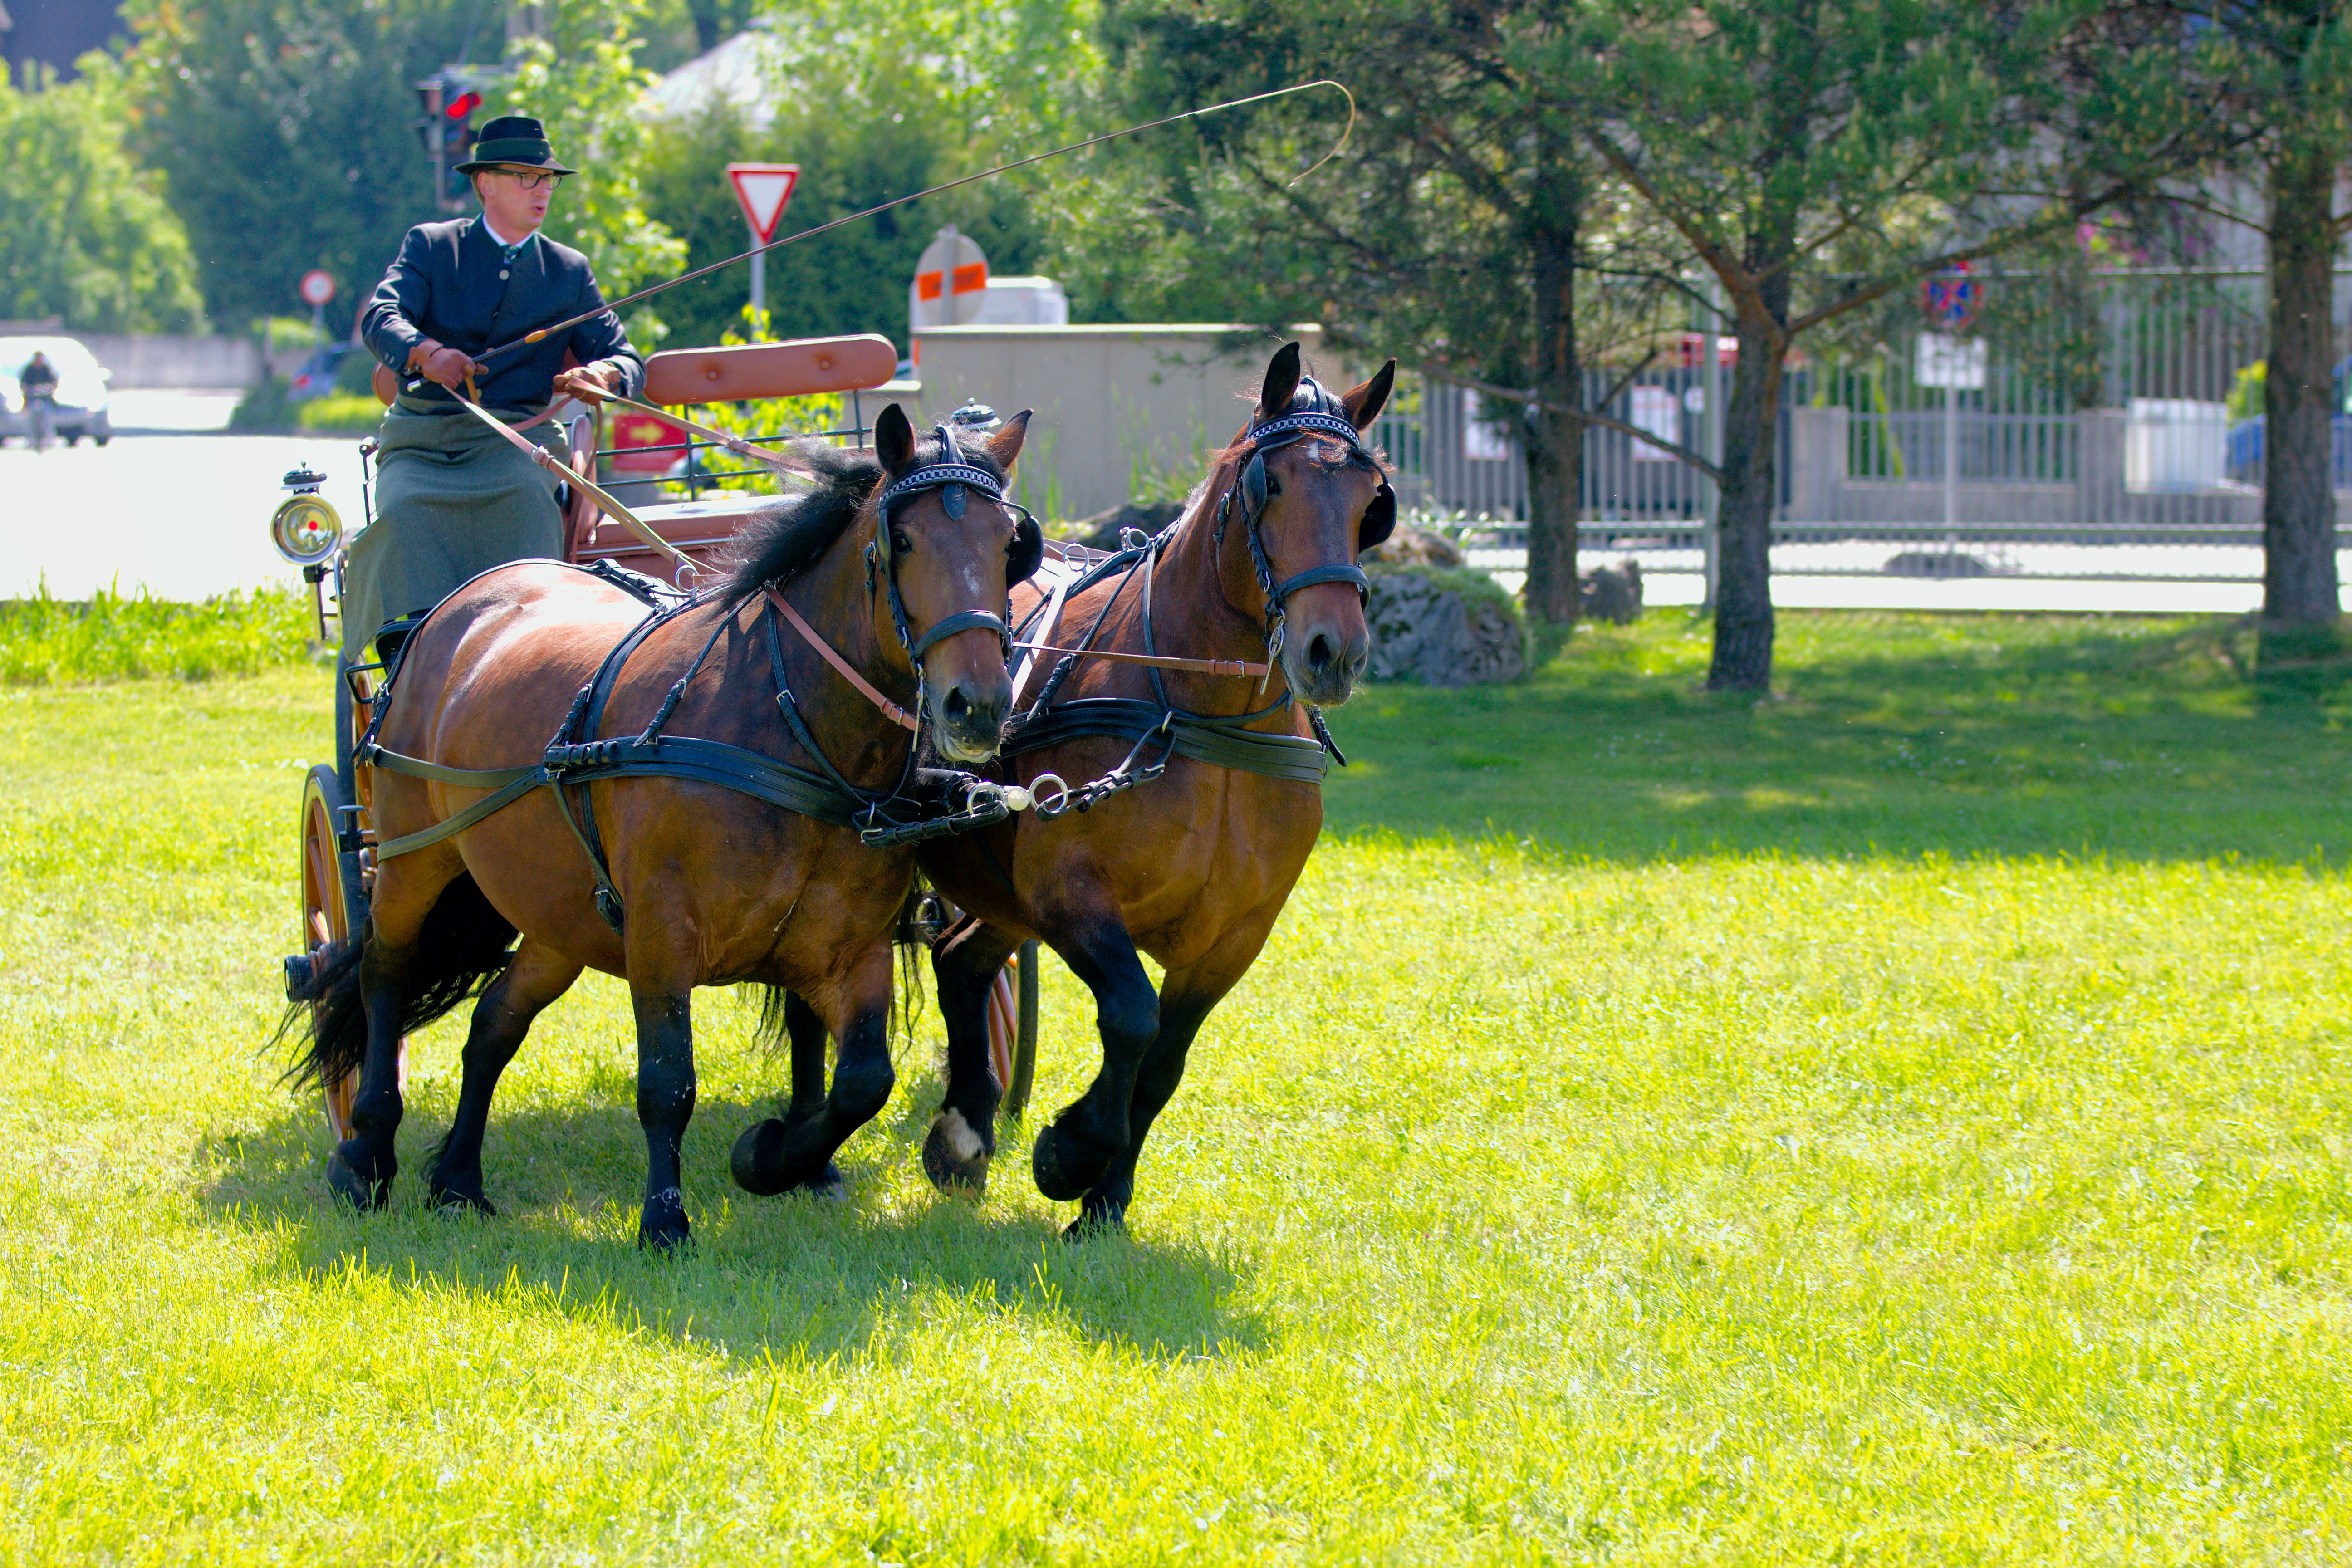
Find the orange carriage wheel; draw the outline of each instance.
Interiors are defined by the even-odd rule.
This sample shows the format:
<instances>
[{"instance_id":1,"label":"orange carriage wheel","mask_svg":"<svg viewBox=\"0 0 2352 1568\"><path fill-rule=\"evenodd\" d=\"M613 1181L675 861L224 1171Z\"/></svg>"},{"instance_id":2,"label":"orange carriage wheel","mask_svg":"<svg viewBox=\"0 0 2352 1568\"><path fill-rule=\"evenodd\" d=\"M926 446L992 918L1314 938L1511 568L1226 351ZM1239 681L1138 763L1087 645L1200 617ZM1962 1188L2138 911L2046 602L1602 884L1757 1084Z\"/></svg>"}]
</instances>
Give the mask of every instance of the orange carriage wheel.
<instances>
[{"instance_id":1,"label":"orange carriage wheel","mask_svg":"<svg viewBox=\"0 0 2352 1568\"><path fill-rule=\"evenodd\" d=\"M331 765L312 766L306 779L299 821L300 845L302 944L313 965L322 961L325 947L350 935L355 912L350 908L337 834L341 807L350 804ZM360 1081L357 1072L322 1089L323 1109L331 1131L339 1142L352 1136L351 1117ZM400 1079L404 1091L406 1079L405 1040L401 1048Z\"/></svg>"},{"instance_id":2,"label":"orange carriage wheel","mask_svg":"<svg viewBox=\"0 0 2352 1568\"><path fill-rule=\"evenodd\" d=\"M1034 1074L1038 1017L1039 983L1039 944L1034 940L1024 943L992 983L987 1011L990 1071L1001 1092L1000 1114L1017 1120L1024 1111Z\"/></svg>"}]
</instances>

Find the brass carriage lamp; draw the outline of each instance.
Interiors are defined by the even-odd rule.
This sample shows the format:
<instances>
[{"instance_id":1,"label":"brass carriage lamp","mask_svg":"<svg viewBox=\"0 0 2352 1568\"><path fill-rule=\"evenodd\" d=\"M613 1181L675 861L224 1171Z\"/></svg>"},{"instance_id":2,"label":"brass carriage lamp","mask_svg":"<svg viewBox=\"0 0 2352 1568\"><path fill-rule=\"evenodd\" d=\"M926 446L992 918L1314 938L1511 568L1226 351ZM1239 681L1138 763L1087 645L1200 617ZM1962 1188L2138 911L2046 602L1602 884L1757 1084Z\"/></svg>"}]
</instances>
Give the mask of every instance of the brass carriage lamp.
<instances>
[{"instance_id":1,"label":"brass carriage lamp","mask_svg":"<svg viewBox=\"0 0 2352 1568\"><path fill-rule=\"evenodd\" d=\"M331 557L341 541L342 529L337 511L319 492L328 477L305 466L285 475L281 485L289 493L273 512L269 526L271 544L286 561L305 568L305 578L314 584L320 579L311 572Z\"/></svg>"},{"instance_id":2,"label":"brass carriage lamp","mask_svg":"<svg viewBox=\"0 0 2352 1568\"><path fill-rule=\"evenodd\" d=\"M286 474L280 483L288 493L274 510L269 526L270 542L282 558L300 567L303 579L311 588L315 618L321 642L328 642L327 609L322 584L331 571L335 570L332 560L342 542L342 526L335 508L320 492L328 477L304 465ZM337 575L337 597L340 605L341 579Z\"/></svg>"}]
</instances>

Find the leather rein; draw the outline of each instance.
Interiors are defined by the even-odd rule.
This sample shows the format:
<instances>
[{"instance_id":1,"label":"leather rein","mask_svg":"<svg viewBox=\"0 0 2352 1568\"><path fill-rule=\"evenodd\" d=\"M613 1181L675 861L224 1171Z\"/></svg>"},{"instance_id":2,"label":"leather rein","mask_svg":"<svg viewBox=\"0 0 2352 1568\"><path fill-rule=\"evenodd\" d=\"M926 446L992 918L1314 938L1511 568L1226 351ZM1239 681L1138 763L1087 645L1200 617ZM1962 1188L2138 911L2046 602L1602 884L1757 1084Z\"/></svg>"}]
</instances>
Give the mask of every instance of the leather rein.
<instances>
[{"instance_id":1,"label":"leather rein","mask_svg":"<svg viewBox=\"0 0 2352 1568\"><path fill-rule=\"evenodd\" d=\"M624 911L584 786L605 778L667 775L723 785L803 815L857 830L861 842L882 848L905 845L997 823L1031 804L1030 792L958 771L919 769L926 703L922 700L924 656L945 637L971 628L992 629L1008 647L1013 637L1004 617L978 608L944 616L917 637L908 626L894 566L878 567L877 545L888 542L891 507L916 493L939 488L951 519L962 516L967 489L1005 506L996 476L966 460L941 426L942 459L916 467L887 488L877 504L876 539L866 549L868 605L881 588L892 624L917 673L918 697L912 711L893 702L853 667L784 599L780 584L768 584L728 605L697 656L638 736L597 739L605 705L629 657L658 626L714 600L696 594L664 602L666 585L615 568L599 573L645 600L652 611L607 652L535 764L504 769L459 770L388 751L374 738L389 706L390 671L353 761L415 777L492 792L432 827L378 846L379 862L448 838L539 787L551 788L562 815L591 861L598 911L616 931ZM662 733L689 684L744 606L760 602L779 710L793 739L818 764L814 772L726 743ZM885 794L861 789L840 773L819 746L790 687L777 621L789 625L836 674L909 735L907 761L897 782ZM1022 523L1034 538L1035 521L1022 510Z\"/></svg>"},{"instance_id":2,"label":"leather rein","mask_svg":"<svg viewBox=\"0 0 2352 1568\"><path fill-rule=\"evenodd\" d=\"M1319 784L1330 760L1347 765L1317 707L1305 703L1315 739L1248 729L1294 701L1288 689L1265 708L1227 718L1181 710L1170 699L1160 671L1165 668L1223 676L1257 677L1262 694L1283 648L1287 597L1321 583L1350 583L1368 605L1370 578L1353 561L1316 565L1277 581L1264 543L1262 523L1266 496L1265 453L1311 437L1333 437L1379 467L1356 427L1346 416L1320 407L1276 416L1246 431L1237 482L1220 496L1212 542L1219 550L1236 511L1243 521L1255 576L1265 597L1266 662L1182 658L1158 653L1153 611L1155 564L1181 525L1097 563L1077 580L1057 588L1028 622L1045 621L1040 637L1051 637L1064 598L1118 573L1120 579L1075 647L1017 641L1014 647L1061 656L1031 707L1013 714L1001 754L1009 758L1086 735L1134 740L1123 763L1101 778L1074 788L1055 773L1038 775L1036 815L1046 821L1161 775L1172 754L1272 777ZM1081 658L1141 664L1149 669L1155 701L1102 698L1055 703L1055 697ZM1093 647L1114 606L1139 571L1142 578L1141 626L1145 652L1132 654ZM1308 380L1318 404L1328 395ZM1141 761L1153 745L1160 749L1156 762ZM1392 496L1383 477L1380 493Z\"/></svg>"}]
</instances>

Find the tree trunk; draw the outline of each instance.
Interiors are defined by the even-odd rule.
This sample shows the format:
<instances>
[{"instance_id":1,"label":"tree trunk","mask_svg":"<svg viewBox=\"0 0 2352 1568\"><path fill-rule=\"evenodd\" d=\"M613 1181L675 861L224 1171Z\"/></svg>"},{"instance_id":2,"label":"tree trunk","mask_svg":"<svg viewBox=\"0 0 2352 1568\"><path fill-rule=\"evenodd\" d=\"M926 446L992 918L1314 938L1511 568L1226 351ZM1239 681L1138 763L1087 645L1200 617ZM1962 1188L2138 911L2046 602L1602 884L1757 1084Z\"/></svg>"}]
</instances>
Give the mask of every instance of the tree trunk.
<instances>
[{"instance_id":1,"label":"tree trunk","mask_svg":"<svg viewBox=\"0 0 2352 1568\"><path fill-rule=\"evenodd\" d=\"M2271 163L2270 343L2265 380L2263 536L2265 555L2263 618L2281 625L2333 624L2340 613L2334 493L2332 265L2336 244L2331 222L2336 168L2334 148L2305 138L2291 138Z\"/></svg>"},{"instance_id":2,"label":"tree trunk","mask_svg":"<svg viewBox=\"0 0 2352 1568\"><path fill-rule=\"evenodd\" d=\"M1774 630L1769 565L1770 525L1777 491L1777 441L1783 347L1775 322L1750 302L1743 302L1736 317L1738 356L1725 423L1717 534L1717 581L1713 655L1706 684L1709 689L1768 691L1771 680ZM1784 282L1777 291L1780 313L1785 317L1787 288Z\"/></svg>"},{"instance_id":3,"label":"tree trunk","mask_svg":"<svg viewBox=\"0 0 2352 1568\"><path fill-rule=\"evenodd\" d=\"M1580 194L1555 157L1538 152L1538 186L1529 216L1533 259L1533 366L1536 395L1541 400L1526 429L1528 496L1528 568L1525 592L1527 612L1540 621L1560 626L1573 626L1580 611L1578 556L1584 421L1559 408L1582 409L1583 391L1573 316L1575 251Z\"/></svg>"}]
</instances>

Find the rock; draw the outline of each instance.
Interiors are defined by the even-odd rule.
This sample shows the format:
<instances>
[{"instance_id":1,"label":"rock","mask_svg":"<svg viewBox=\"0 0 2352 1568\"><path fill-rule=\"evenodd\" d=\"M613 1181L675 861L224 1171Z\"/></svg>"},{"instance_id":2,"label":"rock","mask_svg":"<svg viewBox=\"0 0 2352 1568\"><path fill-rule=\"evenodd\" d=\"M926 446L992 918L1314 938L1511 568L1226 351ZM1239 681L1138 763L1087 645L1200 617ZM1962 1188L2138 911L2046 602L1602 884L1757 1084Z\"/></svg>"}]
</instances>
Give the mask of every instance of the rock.
<instances>
[{"instance_id":1,"label":"rock","mask_svg":"<svg viewBox=\"0 0 2352 1568\"><path fill-rule=\"evenodd\" d=\"M1643 609L1643 588L1639 563L1629 557L1615 565L1604 565L1579 574L1580 614L1584 619L1627 625L1638 618Z\"/></svg>"},{"instance_id":2,"label":"rock","mask_svg":"<svg viewBox=\"0 0 2352 1568\"><path fill-rule=\"evenodd\" d=\"M1181 500L1156 502L1130 503L1079 521L1069 542L1092 549L1116 552L1123 547L1119 538L1124 530L1132 528L1152 536L1180 517L1185 504Z\"/></svg>"},{"instance_id":3,"label":"rock","mask_svg":"<svg viewBox=\"0 0 2352 1568\"><path fill-rule=\"evenodd\" d=\"M1360 563L1462 567L1467 563L1462 550L1449 537L1433 531L1402 524L1395 529L1389 539L1360 554Z\"/></svg>"},{"instance_id":4,"label":"rock","mask_svg":"<svg viewBox=\"0 0 2352 1568\"><path fill-rule=\"evenodd\" d=\"M1517 680L1528 671L1528 649L1523 625L1508 599L1488 580L1467 572L1392 567L1370 573L1371 589L1367 612L1372 641L1369 673L1372 679L1448 688Z\"/></svg>"}]
</instances>

